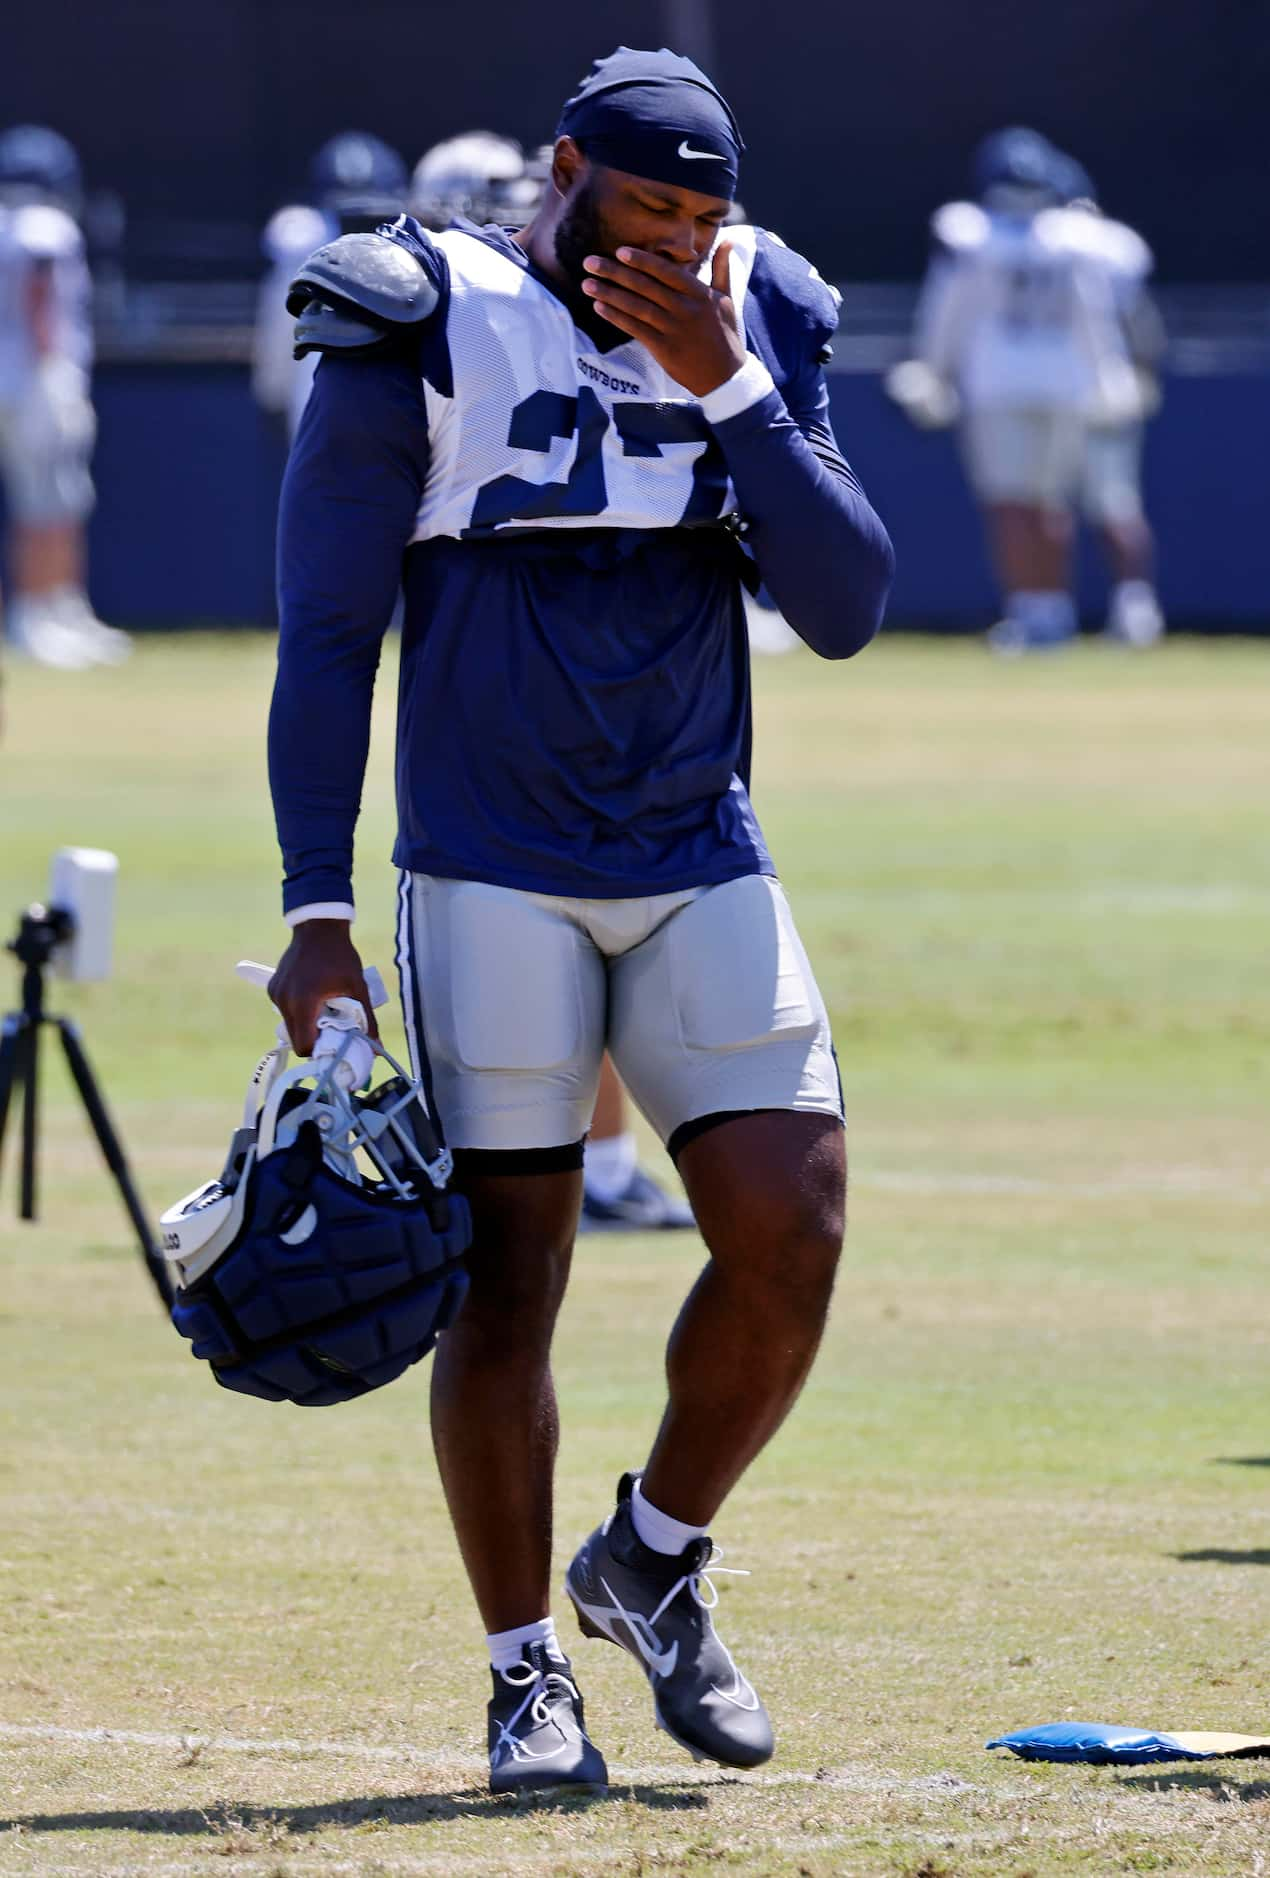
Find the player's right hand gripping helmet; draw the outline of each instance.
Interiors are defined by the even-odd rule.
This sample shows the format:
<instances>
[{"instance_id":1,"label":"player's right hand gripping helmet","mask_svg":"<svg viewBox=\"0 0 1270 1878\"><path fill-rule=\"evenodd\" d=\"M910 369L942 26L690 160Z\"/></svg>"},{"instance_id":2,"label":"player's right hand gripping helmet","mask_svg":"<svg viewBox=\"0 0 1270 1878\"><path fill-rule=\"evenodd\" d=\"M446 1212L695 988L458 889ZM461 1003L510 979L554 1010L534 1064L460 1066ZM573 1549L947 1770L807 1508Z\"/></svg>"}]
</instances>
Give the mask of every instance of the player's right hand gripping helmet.
<instances>
[{"instance_id":1,"label":"player's right hand gripping helmet","mask_svg":"<svg viewBox=\"0 0 1270 1878\"><path fill-rule=\"evenodd\" d=\"M428 1353L463 1303L468 1283L463 1261L471 1237L467 1202L446 1190L452 1159L439 1141L420 1088L381 1046L351 1034L333 1054L286 1069L287 1049L272 1050L252 1073L241 1127L235 1132L224 1172L169 1209L162 1217L162 1244L178 1286L171 1319L222 1386L268 1400L316 1406L348 1401L394 1380ZM351 1051L370 1047L396 1074L358 1093L344 1064ZM358 1153L379 1177L366 1178Z\"/></svg>"}]
</instances>

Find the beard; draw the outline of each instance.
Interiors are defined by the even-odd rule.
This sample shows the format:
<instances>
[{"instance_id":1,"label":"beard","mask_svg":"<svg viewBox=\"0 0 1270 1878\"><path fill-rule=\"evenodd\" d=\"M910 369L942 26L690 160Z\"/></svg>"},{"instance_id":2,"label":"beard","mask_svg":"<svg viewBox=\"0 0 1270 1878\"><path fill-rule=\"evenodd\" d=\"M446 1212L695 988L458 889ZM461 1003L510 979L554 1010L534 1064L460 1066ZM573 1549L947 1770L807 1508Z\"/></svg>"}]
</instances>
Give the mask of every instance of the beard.
<instances>
[{"instance_id":1,"label":"beard","mask_svg":"<svg viewBox=\"0 0 1270 1878\"><path fill-rule=\"evenodd\" d=\"M555 255L574 294L580 296L582 282L588 277L582 263L589 254L613 259L617 242L599 212L594 181L590 176L583 180L557 226L554 238Z\"/></svg>"}]
</instances>

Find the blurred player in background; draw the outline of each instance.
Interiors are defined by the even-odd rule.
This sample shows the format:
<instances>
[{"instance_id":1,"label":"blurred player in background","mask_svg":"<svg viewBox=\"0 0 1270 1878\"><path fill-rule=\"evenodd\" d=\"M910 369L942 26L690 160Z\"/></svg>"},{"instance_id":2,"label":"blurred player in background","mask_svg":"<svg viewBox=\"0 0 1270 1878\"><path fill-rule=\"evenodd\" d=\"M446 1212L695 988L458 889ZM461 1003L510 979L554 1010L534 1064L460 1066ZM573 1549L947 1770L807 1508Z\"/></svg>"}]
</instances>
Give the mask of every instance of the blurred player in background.
<instances>
[{"instance_id":1,"label":"blurred player in background","mask_svg":"<svg viewBox=\"0 0 1270 1878\"><path fill-rule=\"evenodd\" d=\"M1163 324L1147 285L1154 259L1144 239L1128 225L1103 216L1092 180L1077 161L1066 157L1062 173L1066 205L1083 219L1072 224L1072 239L1083 248L1089 264L1104 271L1134 373L1136 399L1126 385L1119 405L1107 403L1097 386L1086 416L1084 463L1080 492L1080 508L1103 542L1113 580L1106 626L1107 635L1139 648L1156 643L1166 627L1154 585L1154 542L1142 499L1142 458L1145 424L1160 409L1159 370L1164 348Z\"/></svg>"},{"instance_id":2,"label":"blurred player in background","mask_svg":"<svg viewBox=\"0 0 1270 1878\"><path fill-rule=\"evenodd\" d=\"M1034 131L1016 127L990 135L975 154L974 179L979 200L948 203L932 219L936 252L919 300L914 358L889 374L888 389L916 424L934 428L959 419L965 468L982 507L1006 611L989 638L998 651L1015 652L1060 645L1078 632L1071 568L1074 511L1084 476L1087 417L1096 408L1105 424L1119 423L1138 410L1140 395L1107 269L1095 259L1089 214L1063 207L1071 166L1052 145Z\"/></svg>"},{"instance_id":3,"label":"blurred player in background","mask_svg":"<svg viewBox=\"0 0 1270 1878\"><path fill-rule=\"evenodd\" d=\"M130 650L129 638L97 620L85 590L85 524L95 499L89 464L96 430L89 381L93 352L90 279L78 217L81 199L80 165L72 145L55 130L26 124L0 134L0 470L7 498L12 589L6 610L6 637L13 650L53 666L73 669L121 660Z\"/></svg>"},{"instance_id":4,"label":"blurred player in background","mask_svg":"<svg viewBox=\"0 0 1270 1878\"><path fill-rule=\"evenodd\" d=\"M497 223L512 228L522 226L541 204L554 156L554 146L543 146L527 164L519 144L489 131L474 130L443 141L425 153L414 169L410 190L410 211L429 229L442 231L460 217L478 225ZM692 1229L696 1224L690 1206L680 1197L669 1192L640 1167L628 1099L609 1055L604 1055L594 1115L585 1146L580 1231Z\"/></svg>"},{"instance_id":5,"label":"blurred player in background","mask_svg":"<svg viewBox=\"0 0 1270 1878\"><path fill-rule=\"evenodd\" d=\"M522 226L541 198L544 176L527 165L521 146L515 140L478 128L445 140L428 149L416 164L410 181L409 208L425 227L439 232L460 217L479 224L494 222L508 226Z\"/></svg>"},{"instance_id":6,"label":"blurred player in background","mask_svg":"<svg viewBox=\"0 0 1270 1878\"><path fill-rule=\"evenodd\" d=\"M264 230L261 246L270 265L259 291L254 339L253 391L261 408L285 421L288 437L293 436L311 387L317 358L296 361L292 355L294 323L285 306L288 285L303 261L315 248L341 234L370 229L399 213L404 205L408 180L405 163L397 152L373 134L347 130L330 138L316 153L310 165L309 202L288 204L275 212Z\"/></svg>"}]
</instances>

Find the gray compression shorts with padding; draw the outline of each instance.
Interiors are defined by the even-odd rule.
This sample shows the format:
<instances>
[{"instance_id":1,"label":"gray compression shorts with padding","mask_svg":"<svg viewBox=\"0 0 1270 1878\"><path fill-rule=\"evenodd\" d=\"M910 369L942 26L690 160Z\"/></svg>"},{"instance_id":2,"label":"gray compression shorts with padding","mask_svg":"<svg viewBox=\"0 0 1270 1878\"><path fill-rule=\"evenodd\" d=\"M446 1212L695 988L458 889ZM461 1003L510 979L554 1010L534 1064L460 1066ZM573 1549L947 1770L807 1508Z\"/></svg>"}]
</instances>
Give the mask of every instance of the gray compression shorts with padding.
<instances>
[{"instance_id":1,"label":"gray compression shorts with padding","mask_svg":"<svg viewBox=\"0 0 1270 1878\"><path fill-rule=\"evenodd\" d=\"M435 311L440 295L424 268L402 245L377 233L355 233L342 236L316 250L296 275L288 291L287 308L296 318L293 355L298 359L313 351L340 351L388 344L422 324Z\"/></svg>"}]
</instances>

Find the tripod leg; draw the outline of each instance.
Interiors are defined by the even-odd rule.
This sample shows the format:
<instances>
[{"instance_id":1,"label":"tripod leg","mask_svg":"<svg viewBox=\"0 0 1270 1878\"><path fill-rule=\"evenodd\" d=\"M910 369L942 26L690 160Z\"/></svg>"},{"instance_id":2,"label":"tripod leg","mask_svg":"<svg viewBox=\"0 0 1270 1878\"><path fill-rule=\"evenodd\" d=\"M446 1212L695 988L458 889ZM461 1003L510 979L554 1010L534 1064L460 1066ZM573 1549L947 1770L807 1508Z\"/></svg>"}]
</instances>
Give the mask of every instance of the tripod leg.
<instances>
[{"instance_id":1,"label":"tripod leg","mask_svg":"<svg viewBox=\"0 0 1270 1878\"><path fill-rule=\"evenodd\" d=\"M14 1087L20 1085L22 1065L22 1040L24 1032L24 1019L21 1013L11 1012L0 1022L0 1158L2 1154L10 1100Z\"/></svg>"},{"instance_id":2,"label":"tripod leg","mask_svg":"<svg viewBox=\"0 0 1270 1878\"><path fill-rule=\"evenodd\" d=\"M70 1069L98 1142L138 1237L141 1251L151 1278L164 1305L171 1306L173 1293L166 1265L157 1247L148 1221L138 1198L121 1144L112 1124L73 1022L61 1017L54 1019L59 1029Z\"/></svg>"},{"instance_id":3,"label":"tripod leg","mask_svg":"<svg viewBox=\"0 0 1270 1878\"><path fill-rule=\"evenodd\" d=\"M38 1059L39 1023L27 1021L19 1041L19 1050L23 1088L20 1176L20 1218L26 1222L36 1219L36 1179L38 1124Z\"/></svg>"}]
</instances>

